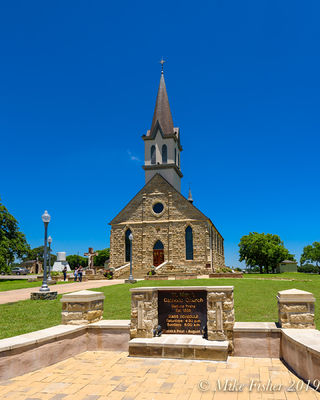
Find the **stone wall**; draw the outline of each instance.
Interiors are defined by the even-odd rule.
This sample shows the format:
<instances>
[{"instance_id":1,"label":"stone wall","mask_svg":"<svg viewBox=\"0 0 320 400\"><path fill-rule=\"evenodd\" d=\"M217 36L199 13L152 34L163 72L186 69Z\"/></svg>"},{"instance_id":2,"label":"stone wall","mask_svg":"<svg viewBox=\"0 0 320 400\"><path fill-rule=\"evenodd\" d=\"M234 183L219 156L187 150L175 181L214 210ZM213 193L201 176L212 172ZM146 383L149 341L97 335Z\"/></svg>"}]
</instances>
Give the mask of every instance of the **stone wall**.
<instances>
[{"instance_id":1,"label":"stone wall","mask_svg":"<svg viewBox=\"0 0 320 400\"><path fill-rule=\"evenodd\" d=\"M103 317L104 301L105 297L103 293L95 292L87 290L76 292L63 295L61 300L62 304L62 324L73 325L77 325L88 324L100 321Z\"/></svg>"},{"instance_id":2,"label":"stone wall","mask_svg":"<svg viewBox=\"0 0 320 400\"><path fill-rule=\"evenodd\" d=\"M235 321L234 310L233 287L207 287L207 318L208 340L229 340L229 354L233 354L233 329Z\"/></svg>"},{"instance_id":3,"label":"stone wall","mask_svg":"<svg viewBox=\"0 0 320 400\"><path fill-rule=\"evenodd\" d=\"M110 246L111 253L110 258L110 265L115 268L125 264L125 233L129 228L134 236L132 252L133 263L135 270L149 271L153 263L153 246L160 239L164 246L164 259L176 266L185 266L197 269L198 273L207 273L206 263L212 264L214 268L224 266L223 238L212 224L209 219L169 185L161 176L157 175L145 186L111 223L112 227L111 231ZM185 249L185 230L189 225L193 231L193 260L186 260ZM164 206L163 212L157 215L153 212L152 205L160 201Z\"/></svg>"},{"instance_id":4,"label":"stone wall","mask_svg":"<svg viewBox=\"0 0 320 400\"><path fill-rule=\"evenodd\" d=\"M157 290L152 288L146 290L141 290L137 289L132 293L131 300L131 314L130 337L133 338L139 337L142 338L152 338L154 329L158 324L158 294Z\"/></svg>"},{"instance_id":5,"label":"stone wall","mask_svg":"<svg viewBox=\"0 0 320 400\"><path fill-rule=\"evenodd\" d=\"M314 315L315 309L315 300L314 296L310 293L305 291L295 289L291 289L278 292L278 309L279 323L280 327L284 328L295 329L315 329Z\"/></svg>"},{"instance_id":6,"label":"stone wall","mask_svg":"<svg viewBox=\"0 0 320 400\"><path fill-rule=\"evenodd\" d=\"M234 311L233 290L233 286L207 287L189 287L169 287L147 288L149 287L131 289L131 320L130 333L131 339L136 338L152 338L154 329L158 324L158 290L165 290L184 291L191 290L207 290L207 318L208 340L213 341L229 341L229 354L233 354L233 328L235 321Z\"/></svg>"}]
</instances>

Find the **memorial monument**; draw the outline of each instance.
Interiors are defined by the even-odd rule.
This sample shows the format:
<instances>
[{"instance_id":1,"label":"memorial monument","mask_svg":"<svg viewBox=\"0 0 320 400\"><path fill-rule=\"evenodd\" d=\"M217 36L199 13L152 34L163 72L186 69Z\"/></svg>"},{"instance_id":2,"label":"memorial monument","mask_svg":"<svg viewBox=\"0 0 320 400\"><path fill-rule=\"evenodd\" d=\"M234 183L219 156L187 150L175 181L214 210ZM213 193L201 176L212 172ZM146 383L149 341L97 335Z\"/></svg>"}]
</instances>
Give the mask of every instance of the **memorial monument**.
<instances>
[{"instance_id":1,"label":"memorial monument","mask_svg":"<svg viewBox=\"0 0 320 400\"><path fill-rule=\"evenodd\" d=\"M71 270L69 265L67 261L66 260L66 252L57 252L57 259L54 264L51 270L51 271L56 272L61 272L63 271L66 266L69 273Z\"/></svg>"},{"instance_id":2,"label":"memorial monument","mask_svg":"<svg viewBox=\"0 0 320 400\"><path fill-rule=\"evenodd\" d=\"M83 255L88 257L88 269L94 270L94 257L98 255L98 252L94 252L92 247L89 247L88 252Z\"/></svg>"},{"instance_id":3,"label":"memorial monument","mask_svg":"<svg viewBox=\"0 0 320 400\"><path fill-rule=\"evenodd\" d=\"M233 329L235 321L233 295L233 286L207 286L163 287L143 287L131 289L131 315L129 351L129 355L136 356L141 356L196 359L226 360L228 356L233 354ZM163 332L160 338L158 332Z\"/></svg>"}]
</instances>

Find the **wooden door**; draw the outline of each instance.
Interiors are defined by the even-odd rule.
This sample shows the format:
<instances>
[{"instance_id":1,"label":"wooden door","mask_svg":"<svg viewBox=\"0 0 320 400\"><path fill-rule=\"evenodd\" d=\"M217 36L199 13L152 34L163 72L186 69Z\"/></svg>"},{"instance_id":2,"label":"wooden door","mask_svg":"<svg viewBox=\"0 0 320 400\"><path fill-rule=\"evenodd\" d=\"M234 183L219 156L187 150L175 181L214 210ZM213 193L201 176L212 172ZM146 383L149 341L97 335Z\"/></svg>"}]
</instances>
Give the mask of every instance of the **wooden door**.
<instances>
[{"instance_id":1,"label":"wooden door","mask_svg":"<svg viewBox=\"0 0 320 400\"><path fill-rule=\"evenodd\" d=\"M164 262L164 251L163 249L157 250L159 249L154 249L153 252L153 265L156 267Z\"/></svg>"}]
</instances>

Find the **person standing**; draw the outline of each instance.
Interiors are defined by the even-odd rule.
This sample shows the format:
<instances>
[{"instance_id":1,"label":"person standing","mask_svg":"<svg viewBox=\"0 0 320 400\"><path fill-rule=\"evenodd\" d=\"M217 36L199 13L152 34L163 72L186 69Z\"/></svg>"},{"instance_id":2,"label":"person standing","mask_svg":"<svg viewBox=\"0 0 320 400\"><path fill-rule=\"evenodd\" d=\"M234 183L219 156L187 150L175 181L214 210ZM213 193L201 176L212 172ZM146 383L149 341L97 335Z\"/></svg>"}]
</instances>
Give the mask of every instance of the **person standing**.
<instances>
[{"instance_id":1,"label":"person standing","mask_svg":"<svg viewBox=\"0 0 320 400\"><path fill-rule=\"evenodd\" d=\"M74 281L76 282L77 281L78 271L78 267L75 267L74 274Z\"/></svg>"},{"instance_id":2,"label":"person standing","mask_svg":"<svg viewBox=\"0 0 320 400\"><path fill-rule=\"evenodd\" d=\"M81 264L78 269L79 282L82 282L82 278L83 270Z\"/></svg>"},{"instance_id":3,"label":"person standing","mask_svg":"<svg viewBox=\"0 0 320 400\"><path fill-rule=\"evenodd\" d=\"M63 270L64 281L66 281L67 275L67 267L65 266Z\"/></svg>"}]
</instances>

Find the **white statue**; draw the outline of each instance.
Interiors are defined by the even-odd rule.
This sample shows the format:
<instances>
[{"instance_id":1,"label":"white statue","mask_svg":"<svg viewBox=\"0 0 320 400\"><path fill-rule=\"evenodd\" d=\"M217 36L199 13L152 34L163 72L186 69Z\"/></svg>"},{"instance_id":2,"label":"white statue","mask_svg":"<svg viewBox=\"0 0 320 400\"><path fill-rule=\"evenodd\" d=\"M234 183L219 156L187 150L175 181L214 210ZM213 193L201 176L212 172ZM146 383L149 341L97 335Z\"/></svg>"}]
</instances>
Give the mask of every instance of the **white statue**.
<instances>
[{"instance_id":1,"label":"white statue","mask_svg":"<svg viewBox=\"0 0 320 400\"><path fill-rule=\"evenodd\" d=\"M67 267L67 271L70 272L71 270L69 265L67 261L66 260L66 252L57 252L57 259L54 264L51 270L52 271L62 272L65 267Z\"/></svg>"}]
</instances>

